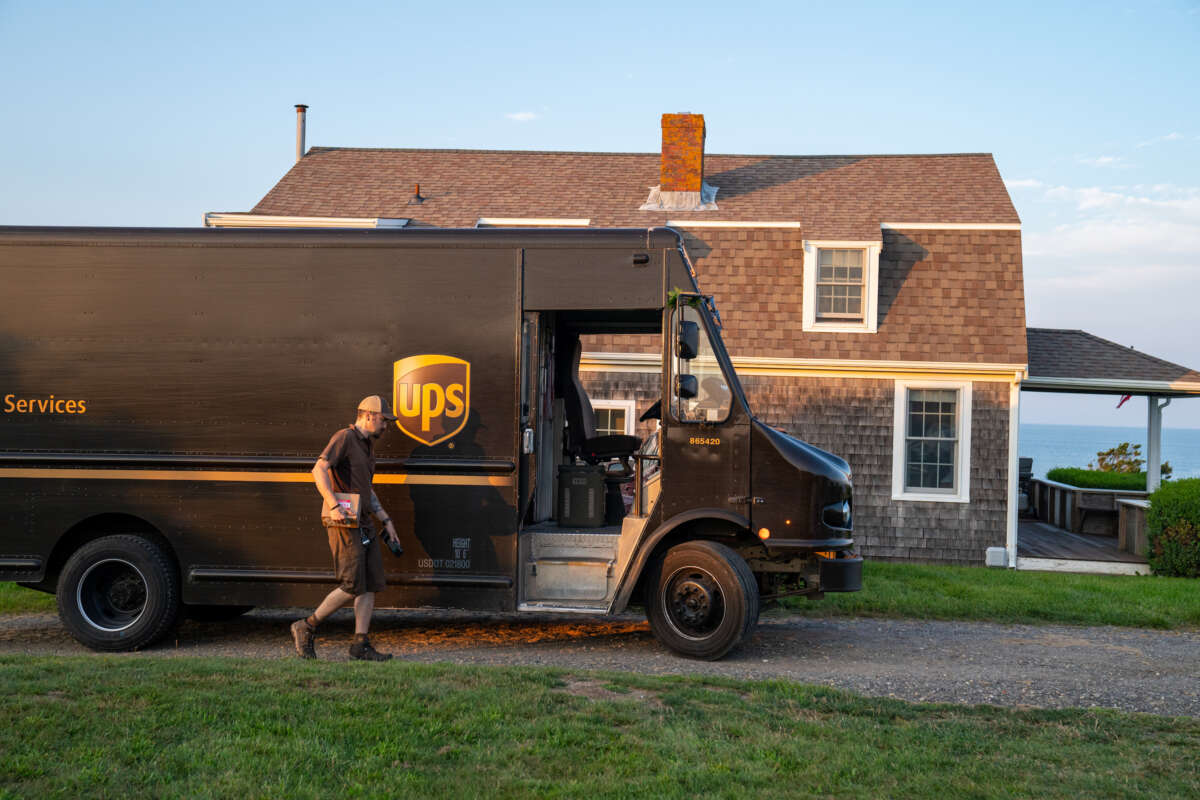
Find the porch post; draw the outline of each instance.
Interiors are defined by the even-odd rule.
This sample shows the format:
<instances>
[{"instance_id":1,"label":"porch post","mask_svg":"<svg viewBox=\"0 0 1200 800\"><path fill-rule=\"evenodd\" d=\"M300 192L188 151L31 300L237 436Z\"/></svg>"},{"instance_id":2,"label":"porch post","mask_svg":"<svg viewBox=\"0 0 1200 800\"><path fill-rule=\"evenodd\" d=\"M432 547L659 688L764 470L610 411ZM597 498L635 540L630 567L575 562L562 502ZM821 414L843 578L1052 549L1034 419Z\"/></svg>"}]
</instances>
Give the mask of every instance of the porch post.
<instances>
[{"instance_id":1,"label":"porch post","mask_svg":"<svg viewBox=\"0 0 1200 800\"><path fill-rule=\"evenodd\" d=\"M1161 442L1162 410L1171 403L1171 398L1165 398L1162 404L1158 403L1159 397L1154 395L1148 395L1147 470L1147 492L1153 492L1159 488L1161 481L1161 473L1162 453Z\"/></svg>"},{"instance_id":2,"label":"porch post","mask_svg":"<svg viewBox=\"0 0 1200 800\"><path fill-rule=\"evenodd\" d=\"M1008 488L1006 528L1007 567L1016 569L1018 548L1018 500L1019 492L1017 484L1018 477L1019 433L1021 382L1022 373L1017 373L1010 387L1008 454L1007 476Z\"/></svg>"}]
</instances>

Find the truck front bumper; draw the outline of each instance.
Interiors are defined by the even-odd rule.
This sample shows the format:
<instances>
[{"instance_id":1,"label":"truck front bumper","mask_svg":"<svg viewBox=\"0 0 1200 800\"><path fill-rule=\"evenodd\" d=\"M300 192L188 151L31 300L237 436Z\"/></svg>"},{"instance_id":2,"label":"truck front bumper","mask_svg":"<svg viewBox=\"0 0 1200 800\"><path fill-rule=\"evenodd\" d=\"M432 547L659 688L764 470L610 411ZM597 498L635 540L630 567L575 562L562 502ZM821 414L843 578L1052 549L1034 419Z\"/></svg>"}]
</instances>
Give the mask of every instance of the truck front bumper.
<instances>
[{"instance_id":1,"label":"truck front bumper","mask_svg":"<svg viewBox=\"0 0 1200 800\"><path fill-rule=\"evenodd\" d=\"M859 556L852 556L848 554L838 553L839 558L831 558L819 557L819 576L820 590L824 592L849 592L860 591L862 587L862 577L863 559Z\"/></svg>"}]
</instances>

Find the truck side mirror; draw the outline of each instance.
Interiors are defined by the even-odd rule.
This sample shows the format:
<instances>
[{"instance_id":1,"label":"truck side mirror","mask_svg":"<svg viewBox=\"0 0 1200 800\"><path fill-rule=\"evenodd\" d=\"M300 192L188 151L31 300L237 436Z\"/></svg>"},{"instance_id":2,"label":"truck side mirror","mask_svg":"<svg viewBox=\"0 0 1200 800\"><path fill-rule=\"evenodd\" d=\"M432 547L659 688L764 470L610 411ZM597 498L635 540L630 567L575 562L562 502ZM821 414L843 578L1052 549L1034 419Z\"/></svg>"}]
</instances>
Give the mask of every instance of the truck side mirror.
<instances>
[{"instance_id":1,"label":"truck side mirror","mask_svg":"<svg viewBox=\"0 0 1200 800\"><path fill-rule=\"evenodd\" d=\"M676 375L676 395L682 399L690 399L695 398L698 394L698 382L696 377L692 375Z\"/></svg>"},{"instance_id":2,"label":"truck side mirror","mask_svg":"<svg viewBox=\"0 0 1200 800\"><path fill-rule=\"evenodd\" d=\"M692 360L697 356L699 348L699 324L691 321L680 321L679 326L676 355L682 360Z\"/></svg>"}]
</instances>

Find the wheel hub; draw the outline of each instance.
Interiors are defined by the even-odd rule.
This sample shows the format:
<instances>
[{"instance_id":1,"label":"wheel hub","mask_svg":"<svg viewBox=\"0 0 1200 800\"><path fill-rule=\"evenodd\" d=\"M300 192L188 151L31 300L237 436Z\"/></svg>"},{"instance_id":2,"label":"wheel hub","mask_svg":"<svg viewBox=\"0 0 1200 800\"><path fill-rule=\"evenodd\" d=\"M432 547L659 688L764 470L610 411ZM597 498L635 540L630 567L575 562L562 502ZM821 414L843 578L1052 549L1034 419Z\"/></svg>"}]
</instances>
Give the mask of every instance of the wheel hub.
<instances>
[{"instance_id":1,"label":"wheel hub","mask_svg":"<svg viewBox=\"0 0 1200 800\"><path fill-rule=\"evenodd\" d=\"M699 638L709 635L718 628L724 618L724 602L718 582L709 574L700 570L687 570L676 574L670 581L665 599L668 616L676 629L686 636Z\"/></svg>"},{"instance_id":2,"label":"wheel hub","mask_svg":"<svg viewBox=\"0 0 1200 800\"><path fill-rule=\"evenodd\" d=\"M133 625L140 618L146 607L147 599L147 587L144 575L131 563L123 559L112 558L97 562L87 569L77 585L76 600L78 610L89 624L98 629L111 632L121 631Z\"/></svg>"}]
</instances>

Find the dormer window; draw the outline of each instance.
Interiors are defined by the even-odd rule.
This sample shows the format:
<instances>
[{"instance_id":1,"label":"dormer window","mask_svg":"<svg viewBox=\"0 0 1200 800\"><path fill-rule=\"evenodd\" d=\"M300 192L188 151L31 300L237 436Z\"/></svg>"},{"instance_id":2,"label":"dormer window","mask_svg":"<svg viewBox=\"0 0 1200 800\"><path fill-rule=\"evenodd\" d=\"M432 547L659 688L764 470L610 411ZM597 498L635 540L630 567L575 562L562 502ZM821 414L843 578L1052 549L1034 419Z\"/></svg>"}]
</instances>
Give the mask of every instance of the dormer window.
<instances>
[{"instance_id":1,"label":"dormer window","mask_svg":"<svg viewBox=\"0 0 1200 800\"><path fill-rule=\"evenodd\" d=\"M803 299L802 330L818 332L877 332L878 263L882 242L814 241L805 240L802 295Z\"/></svg>"},{"instance_id":2,"label":"dormer window","mask_svg":"<svg viewBox=\"0 0 1200 800\"><path fill-rule=\"evenodd\" d=\"M820 321L837 320L850 320L861 323L863 317L864 273L864 249L818 249L817 298L816 320Z\"/></svg>"}]
</instances>

